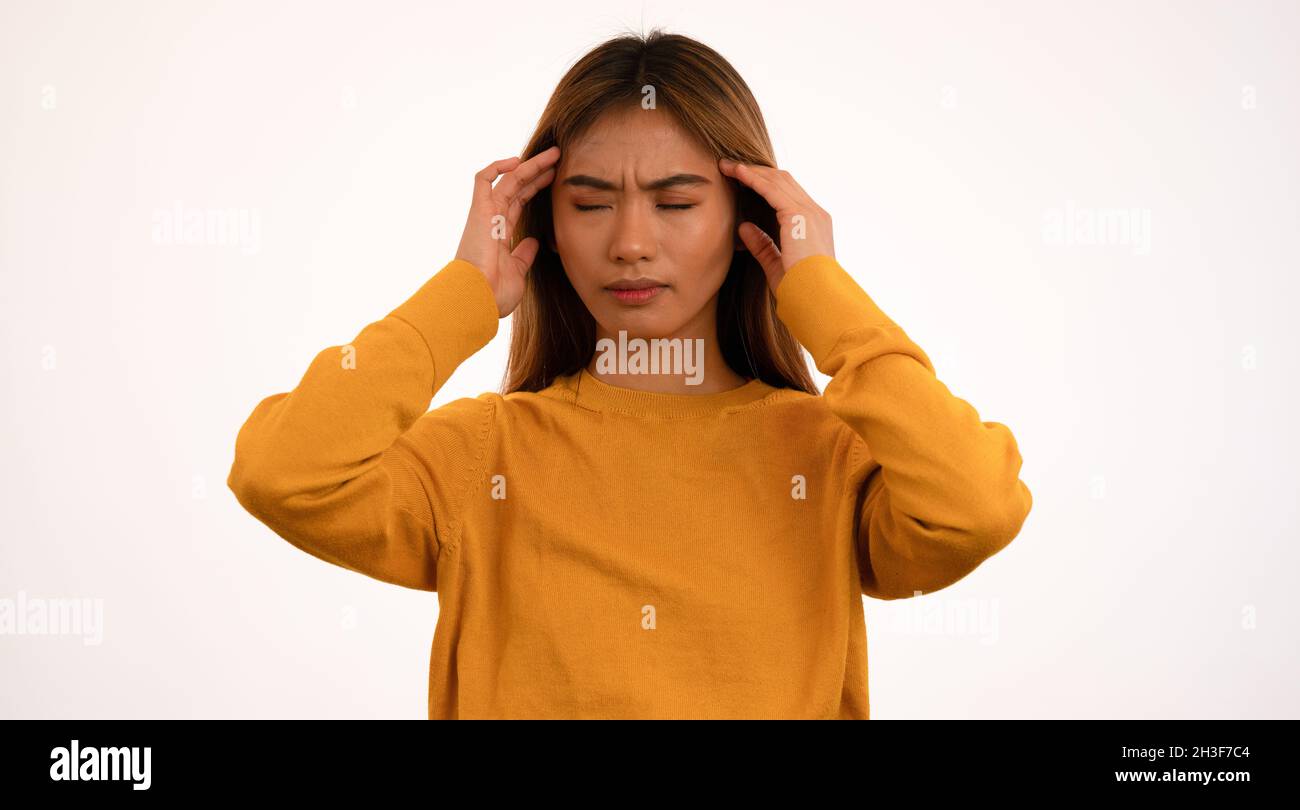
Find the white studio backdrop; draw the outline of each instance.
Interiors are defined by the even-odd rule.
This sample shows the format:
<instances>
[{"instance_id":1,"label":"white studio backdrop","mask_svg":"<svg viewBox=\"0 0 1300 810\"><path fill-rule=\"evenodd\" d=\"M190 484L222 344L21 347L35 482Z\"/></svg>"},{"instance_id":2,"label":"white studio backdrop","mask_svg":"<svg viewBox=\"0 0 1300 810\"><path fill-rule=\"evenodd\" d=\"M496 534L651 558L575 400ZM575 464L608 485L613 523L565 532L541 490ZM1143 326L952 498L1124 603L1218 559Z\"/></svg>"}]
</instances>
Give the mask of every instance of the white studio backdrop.
<instances>
[{"instance_id":1,"label":"white studio backdrop","mask_svg":"<svg viewBox=\"0 0 1300 810\"><path fill-rule=\"evenodd\" d=\"M712 45L744 75L763 108L779 160L834 218L837 258L929 354L949 389L1016 434L1035 506L1018 539L967 579L922 599L866 603L874 718L1300 717L1297 512L1297 209L1300 4L1291 2L679 3L12 3L0 12L0 601L75 600L88 608L82 633L0 633L0 718L424 717L437 596L374 581L303 554L243 511L225 486L237 430L260 398L294 387L318 350L351 341L455 255L475 170L521 149L557 80L579 55L611 35L660 26ZM457 371L433 405L496 388L506 359L509 326ZM232 217L231 239L173 239L160 224L193 214Z\"/></svg>"}]
</instances>

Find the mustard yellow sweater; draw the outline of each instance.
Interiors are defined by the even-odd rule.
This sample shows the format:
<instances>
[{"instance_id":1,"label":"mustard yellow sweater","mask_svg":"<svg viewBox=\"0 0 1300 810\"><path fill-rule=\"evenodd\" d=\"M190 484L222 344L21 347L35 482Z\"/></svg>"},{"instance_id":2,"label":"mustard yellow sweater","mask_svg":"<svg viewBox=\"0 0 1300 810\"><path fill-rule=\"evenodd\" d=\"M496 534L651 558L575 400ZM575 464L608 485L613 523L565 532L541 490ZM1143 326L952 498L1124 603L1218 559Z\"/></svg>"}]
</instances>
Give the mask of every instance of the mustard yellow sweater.
<instances>
[{"instance_id":1,"label":"mustard yellow sweater","mask_svg":"<svg viewBox=\"0 0 1300 810\"><path fill-rule=\"evenodd\" d=\"M753 381L726 392L702 395L645 393L608 384L581 370L540 392L460 398L429 411L431 400L457 367L498 333L494 296L483 274L469 262L452 260L388 316L365 327L350 345L320 351L295 389L261 400L238 434L228 485L245 508L291 544L325 561L398 585L438 592L439 612L432 647L428 713L430 718L868 718L867 639L862 594L889 600L933 592L962 578L1016 537L1032 505L1016 442L1006 425L986 421L937 379L929 359L831 256L813 256L792 266L776 291L778 315L831 380L820 397Z\"/></svg>"}]
</instances>

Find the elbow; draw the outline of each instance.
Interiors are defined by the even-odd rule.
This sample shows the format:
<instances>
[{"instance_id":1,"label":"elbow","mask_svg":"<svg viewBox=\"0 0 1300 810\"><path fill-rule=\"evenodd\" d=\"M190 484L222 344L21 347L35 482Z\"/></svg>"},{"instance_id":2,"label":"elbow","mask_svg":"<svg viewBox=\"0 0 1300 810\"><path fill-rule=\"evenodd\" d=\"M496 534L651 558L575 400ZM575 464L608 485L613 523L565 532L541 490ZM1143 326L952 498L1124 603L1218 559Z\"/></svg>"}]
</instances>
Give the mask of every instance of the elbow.
<instances>
[{"instance_id":1,"label":"elbow","mask_svg":"<svg viewBox=\"0 0 1300 810\"><path fill-rule=\"evenodd\" d=\"M285 450L287 437L274 427L273 411L288 394L276 394L262 400L239 430L235 438L232 466L227 477L227 486L246 509L259 516L259 509L281 502L293 494L286 484L291 479L285 460L293 455Z\"/></svg>"},{"instance_id":2,"label":"elbow","mask_svg":"<svg viewBox=\"0 0 1300 810\"><path fill-rule=\"evenodd\" d=\"M288 464L294 453L286 449L285 442L265 434L265 430L250 420L240 431L236 438L232 465L227 478L227 486L246 509L259 517L267 510L290 499L295 494L298 477Z\"/></svg>"},{"instance_id":3,"label":"elbow","mask_svg":"<svg viewBox=\"0 0 1300 810\"><path fill-rule=\"evenodd\" d=\"M288 495L281 486L276 483L284 478L262 465L253 462L237 453L227 479L227 485L237 500L248 512L263 519L274 511L278 504L282 504Z\"/></svg>"},{"instance_id":4,"label":"elbow","mask_svg":"<svg viewBox=\"0 0 1300 810\"><path fill-rule=\"evenodd\" d=\"M990 429L990 436L999 436L1003 441L983 456L985 463L971 465L971 470L979 472L967 480L965 490L968 495L960 500L970 518L965 524L966 533L983 557L990 556L1005 547L1018 536L1032 508L1032 494L1020 477L1023 461L1015 441L1006 425L994 422L984 422L985 427Z\"/></svg>"},{"instance_id":5,"label":"elbow","mask_svg":"<svg viewBox=\"0 0 1300 810\"><path fill-rule=\"evenodd\" d=\"M235 496L236 500L250 512L255 514L259 511L258 506L267 500L264 482L265 478L253 472L245 461L237 456L227 478L227 486Z\"/></svg>"},{"instance_id":6,"label":"elbow","mask_svg":"<svg viewBox=\"0 0 1300 810\"><path fill-rule=\"evenodd\" d=\"M986 500L986 507L946 524L931 523L921 519L887 514L870 530L875 534L863 537L862 558L859 563L864 595L887 600L906 598L939 591L965 578L1007 545L1018 535L1028 513L1029 502L1027 488L1008 504Z\"/></svg>"},{"instance_id":7,"label":"elbow","mask_svg":"<svg viewBox=\"0 0 1300 810\"><path fill-rule=\"evenodd\" d=\"M1011 494L988 500L988 507L981 511L979 518L970 521L967 534L976 540L974 544L979 550L981 559L991 556L1004 548L1018 536L1032 508L1032 494L1022 481L1017 480L1012 488Z\"/></svg>"}]
</instances>

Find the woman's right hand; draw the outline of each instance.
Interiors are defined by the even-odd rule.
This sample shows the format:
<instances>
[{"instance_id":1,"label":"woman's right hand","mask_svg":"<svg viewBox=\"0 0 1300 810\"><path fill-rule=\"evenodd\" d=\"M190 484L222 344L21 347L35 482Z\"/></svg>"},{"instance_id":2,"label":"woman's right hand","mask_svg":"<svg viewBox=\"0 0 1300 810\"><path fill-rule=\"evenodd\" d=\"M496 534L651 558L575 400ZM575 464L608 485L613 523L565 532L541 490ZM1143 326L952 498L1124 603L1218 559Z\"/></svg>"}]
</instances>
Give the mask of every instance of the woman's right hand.
<instances>
[{"instance_id":1,"label":"woman's right hand","mask_svg":"<svg viewBox=\"0 0 1300 810\"><path fill-rule=\"evenodd\" d=\"M527 237L510 252L509 243L524 204L553 180L560 150L556 145L522 162L516 157L499 160L489 165L475 175L473 196L468 218L455 258L467 261L482 271L494 292L500 318L510 314L522 299L526 276L540 247L537 238ZM493 182L503 173L505 178L494 186Z\"/></svg>"}]
</instances>

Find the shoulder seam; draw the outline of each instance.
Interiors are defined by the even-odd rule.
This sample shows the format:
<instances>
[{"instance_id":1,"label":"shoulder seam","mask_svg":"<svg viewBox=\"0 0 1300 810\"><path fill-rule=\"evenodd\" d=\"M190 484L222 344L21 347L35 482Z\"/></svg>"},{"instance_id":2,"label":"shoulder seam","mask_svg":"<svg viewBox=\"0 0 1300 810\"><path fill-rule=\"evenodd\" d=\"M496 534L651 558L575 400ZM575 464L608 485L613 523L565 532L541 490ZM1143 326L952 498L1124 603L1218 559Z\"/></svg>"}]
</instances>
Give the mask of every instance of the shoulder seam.
<instances>
[{"instance_id":1,"label":"shoulder seam","mask_svg":"<svg viewBox=\"0 0 1300 810\"><path fill-rule=\"evenodd\" d=\"M474 467L453 512L449 517L448 528L448 542L440 545L439 557L443 548L453 549L459 545L462 528L462 522L470 496L476 491L484 476L492 429L495 425L498 405L495 398L490 396L485 400L488 407L484 412L485 417L481 426L477 446L477 456ZM481 402L485 401L481 396L473 398Z\"/></svg>"},{"instance_id":2,"label":"shoulder seam","mask_svg":"<svg viewBox=\"0 0 1300 810\"><path fill-rule=\"evenodd\" d=\"M431 496L423 476L420 472L418 466L414 463L410 448L401 441L401 436L398 441L394 442L395 458L406 467L407 471L418 484L426 500L426 510L430 517L428 521L401 502L396 504L397 510L407 516L415 526L427 526L433 545L433 556L436 560L441 555L441 546L434 524L435 515Z\"/></svg>"}]
</instances>

